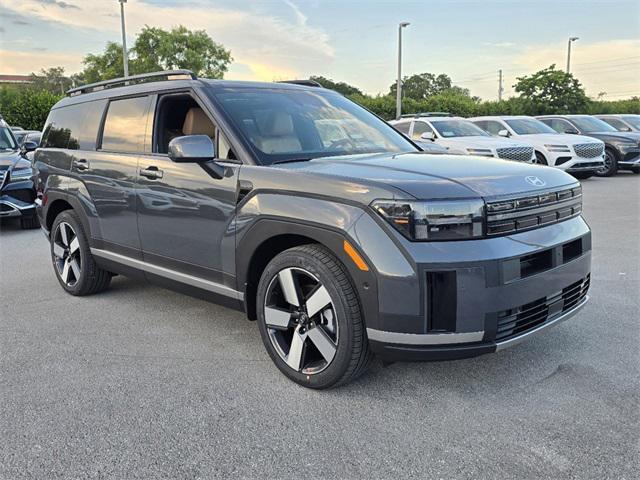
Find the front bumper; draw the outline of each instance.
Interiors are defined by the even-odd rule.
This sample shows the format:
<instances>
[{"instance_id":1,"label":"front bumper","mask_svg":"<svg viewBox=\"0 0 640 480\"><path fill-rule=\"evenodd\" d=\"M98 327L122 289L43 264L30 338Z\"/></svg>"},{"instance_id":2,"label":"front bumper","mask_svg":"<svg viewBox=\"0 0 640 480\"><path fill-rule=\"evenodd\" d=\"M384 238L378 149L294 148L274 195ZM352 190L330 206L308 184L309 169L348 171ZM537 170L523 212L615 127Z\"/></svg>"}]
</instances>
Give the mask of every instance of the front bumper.
<instances>
[{"instance_id":1,"label":"front bumper","mask_svg":"<svg viewBox=\"0 0 640 480\"><path fill-rule=\"evenodd\" d=\"M623 169L640 169L640 152L627 152L622 159L617 162L618 168Z\"/></svg>"},{"instance_id":2,"label":"front bumper","mask_svg":"<svg viewBox=\"0 0 640 480\"><path fill-rule=\"evenodd\" d=\"M399 240L408 261L403 270L390 271L401 259L396 257L393 264L381 264L387 273L378 268L378 315L373 322L367 317L367 333L372 350L385 360L439 360L470 357L492 352L519 342L574 315L586 304L590 278L591 254L591 236L589 228L580 216L554 225L502 237L462 242L419 243ZM381 261L392 256L390 247L380 250ZM371 249L372 263L376 262L376 252Z\"/></svg>"},{"instance_id":3,"label":"front bumper","mask_svg":"<svg viewBox=\"0 0 640 480\"><path fill-rule=\"evenodd\" d=\"M36 213L36 207L35 203L28 203L5 194L0 196L0 218L14 218L34 216Z\"/></svg>"}]
</instances>

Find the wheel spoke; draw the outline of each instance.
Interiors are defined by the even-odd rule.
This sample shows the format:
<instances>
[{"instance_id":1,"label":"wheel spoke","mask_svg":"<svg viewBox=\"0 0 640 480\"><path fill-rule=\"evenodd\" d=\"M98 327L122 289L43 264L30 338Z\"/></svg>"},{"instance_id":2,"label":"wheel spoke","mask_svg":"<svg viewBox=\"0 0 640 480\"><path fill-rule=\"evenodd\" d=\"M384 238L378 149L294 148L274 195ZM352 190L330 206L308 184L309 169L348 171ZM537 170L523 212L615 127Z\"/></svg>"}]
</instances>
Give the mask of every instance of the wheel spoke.
<instances>
[{"instance_id":1,"label":"wheel spoke","mask_svg":"<svg viewBox=\"0 0 640 480\"><path fill-rule=\"evenodd\" d=\"M72 254L79 249L79 241L77 236L76 235L70 243L69 247L69 251L71 255Z\"/></svg>"},{"instance_id":2,"label":"wheel spoke","mask_svg":"<svg viewBox=\"0 0 640 480\"><path fill-rule=\"evenodd\" d=\"M311 295L306 302L307 313L311 319L316 314L329 304L331 303L331 299L328 292L324 286L320 285Z\"/></svg>"},{"instance_id":3,"label":"wheel spoke","mask_svg":"<svg viewBox=\"0 0 640 480\"><path fill-rule=\"evenodd\" d=\"M63 270L61 276L62 280L66 283L68 283L68 280L70 268L70 263L68 257L64 262Z\"/></svg>"},{"instance_id":4,"label":"wheel spoke","mask_svg":"<svg viewBox=\"0 0 640 480\"><path fill-rule=\"evenodd\" d=\"M61 222L60 227L61 241L64 246L67 247L69 246L68 234L67 231L66 224L62 223Z\"/></svg>"},{"instance_id":5,"label":"wheel spoke","mask_svg":"<svg viewBox=\"0 0 640 480\"><path fill-rule=\"evenodd\" d=\"M79 280L80 276L80 267L76 259L72 259L67 263L69 263L75 277L76 281Z\"/></svg>"},{"instance_id":6,"label":"wheel spoke","mask_svg":"<svg viewBox=\"0 0 640 480\"><path fill-rule=\"evenodd\" d=\"M336 346L333 342L320 326L316 326L308 331L307 334L310 340L317 348L325 359L327 363L330 363L335 355L336 351Z\"/></svg>"},{"instance_id":7,"label":"wheel spoke","mask_svg":"<svg viewBox=\"0 0 640 480\"><path fill-rule=\"evenodd\" d=\"M62 259L64 255L64 248L57 243L54 242L53 247L53 253L57 258Z\"/></svg>"},{"instance_id":8,"label":"wheel spoke","mask_svg":"<svg viewBox=\"0 0 640 480\"><path fill-rule=\"evenodd\" d=\"M282 330L286 330L289 328L291 321L291 314L290 312L271 307L265 307L265 322L267 327Z\"/></svg>"},{"instance_id":9,"label":"wheel spoke","mask_svg":"<svg viewBox=\"0 0 640 480\"><path fill-rule=\"evenodd\" d=\"M303 354L304 344L306 338L306 334L300 334L298 330L296 330L293 335L290 349L286 360L288 365L295 370L298 371L301 369L301 363Z\"/></svg>"},{"instance_id":10,"label":"wheel spoke","mask_svg":"<svg viewBox=\"0 0 640 480\"><path fill-rule=\"evenodd\" d=\"M296 306L300 306L300 302L298 296L298 292L296 284L293 275L292 269L288 268L289 269L282 270L278 275L278 279L284 295L286 301L290 304Z\"/></svg>"}]
</instances>

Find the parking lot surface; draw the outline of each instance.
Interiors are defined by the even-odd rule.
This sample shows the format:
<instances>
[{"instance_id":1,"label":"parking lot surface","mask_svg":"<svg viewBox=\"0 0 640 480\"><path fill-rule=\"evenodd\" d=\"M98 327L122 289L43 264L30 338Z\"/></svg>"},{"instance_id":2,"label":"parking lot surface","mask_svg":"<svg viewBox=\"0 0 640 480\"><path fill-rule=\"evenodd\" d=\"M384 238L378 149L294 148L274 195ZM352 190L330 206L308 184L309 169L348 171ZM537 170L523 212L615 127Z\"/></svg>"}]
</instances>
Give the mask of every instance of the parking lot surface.
<instances>
[{"instance_id":1,"label":"parking lot surface","mask_svg":"<svg viewBox=\"0 0 640 480\"><path fill-rule=\"evenodd\" d=\"M21 231L15 224L3 224L0 240L0 478L370 478L637 478L640 417L640 176L622 173L613 178L584 180L584 215L594 231L591 301L581 314L537 337L500 353L464 360L433 363L398 363L384 367L377 361L367 375L344 387L322 392L307 390L287 380L273 365L261 343L257 326L236 311L122 277L116 277L107 293L77 299L63 292L53 273L46 241L40 231Z\"/></svg>"}]
</instances>

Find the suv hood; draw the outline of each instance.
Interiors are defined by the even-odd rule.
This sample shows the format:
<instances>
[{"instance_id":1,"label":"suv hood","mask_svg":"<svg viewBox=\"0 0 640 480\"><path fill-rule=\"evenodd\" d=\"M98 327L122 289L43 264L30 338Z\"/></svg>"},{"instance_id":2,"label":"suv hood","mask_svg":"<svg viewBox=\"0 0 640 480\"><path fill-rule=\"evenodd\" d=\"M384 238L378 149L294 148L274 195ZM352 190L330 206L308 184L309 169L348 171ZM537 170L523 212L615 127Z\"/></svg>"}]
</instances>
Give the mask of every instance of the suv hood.
<instances>
[{"instance_id":1,"label":"suv hood","mask_svg":"<svg viewBox=\"0 0 640 480\"><path fill-rule=\"evenodd\" d=\"M310 161L277 165L284 168L300 170L306 173L322 174L351 182L383 184L402 191L409 195L419 199L489 197L538 191L557 188L578 183L574 178L559 169L513 161L498 159L451 155L432 155L416 153L393 154L322 158ZM529 182L526 177L532 177Z\"/></svg>"},{"instance_id":2,"label":"suv hood","mask_svg":"<svg viewBox=\"0 0 640 480\"><path fill-rule=\"evenodd\" d=\"M26 168L30 166L30 162L22 157L19 151L0 151L0 171L5 171L11 167L16 168Z\"/></svg>"},{"instance_id":3,"label":"suv hood","mask_svg":"<svg viewBox=\"0 0 640 480\"><path fill-rule=\"evenodd\" d=\"M596 132L594 133L590 133L587 135L596 138L606 142L632 142L636 143L636 144L640 142L640 132Z\"/></svg>"},{"instance_id":4,"label":"suv hood","mask_svg":"<svg viewBox=\"0 0 640 480\"><path fill-rule=\"evenodd\" d=\"M569 134L563 134L541 133L542 134L518 135L514 137L524 142L528 141L535 144L570 145L594 143L600 143L598 140L588 136Z\"/></svg>"}]
</instances>

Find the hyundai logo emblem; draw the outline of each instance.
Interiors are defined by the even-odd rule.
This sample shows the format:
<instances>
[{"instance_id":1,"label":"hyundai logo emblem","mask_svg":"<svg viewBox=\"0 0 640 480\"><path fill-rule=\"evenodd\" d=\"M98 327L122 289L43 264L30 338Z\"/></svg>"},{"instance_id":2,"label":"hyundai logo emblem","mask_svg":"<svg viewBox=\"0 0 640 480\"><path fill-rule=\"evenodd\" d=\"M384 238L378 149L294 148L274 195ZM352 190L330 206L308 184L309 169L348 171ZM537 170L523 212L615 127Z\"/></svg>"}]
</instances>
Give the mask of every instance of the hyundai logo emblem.
<instances>
[{"instance_id":1,"label":"hyundai logo emblem","mask_svg":"<svg viewBox=\"0 0 640 480\"><path fill-rule=\"evenodd\" d=\"M538 177L536 176L527 176L526 178L525 176L525 181L533 186L540 187L545 186L546 182Z\"/></svg>"}]
</instances>

